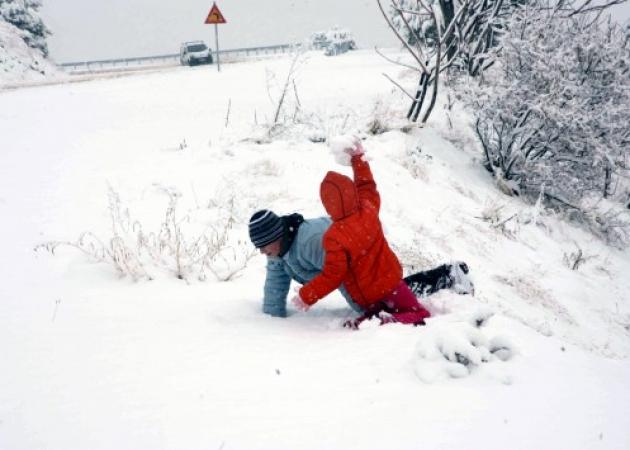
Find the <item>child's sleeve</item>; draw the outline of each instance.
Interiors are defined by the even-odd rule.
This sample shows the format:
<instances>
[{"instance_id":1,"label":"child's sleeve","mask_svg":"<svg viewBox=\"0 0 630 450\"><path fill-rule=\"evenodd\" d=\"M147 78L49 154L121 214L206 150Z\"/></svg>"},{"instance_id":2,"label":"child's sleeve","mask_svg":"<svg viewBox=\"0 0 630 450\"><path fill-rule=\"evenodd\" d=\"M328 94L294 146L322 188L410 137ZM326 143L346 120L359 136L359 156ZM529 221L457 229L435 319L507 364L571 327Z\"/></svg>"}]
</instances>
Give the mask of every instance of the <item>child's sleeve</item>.
<instances>
[{"instance_id":1,"label":"child's sleeve","mask_svg":"<svg viewBox=\"0 0 630 450\"><path fill-rule=\"evenodd\" d=\"M266 314L277 317L286 317L286 306L287 296L292 278L285 271L283 261L279 258L268 257L266 278L264 288L263 311Z\"/></svg>"},{"instance_id":2,"label":"child's sleeve","mask_svg":"<svg viewBox=\"0 0 630 450\"><path fill-rule=\"evenodd\" d=\"M348 269L348 260L346 252L341 245L332 239L324 237L323 244L325 252L325 257L322 272L302 287L299 292L300 296L305 303L312 305L336 289L340 287Z\"/></svg>"},{"instance_id":3,"label":"child's sleeve","mask_svg":"<svg viewBox=\"0 0 630 450\"><path fill-rule=\"evenodd\" d=\"M366 200L374 206L378 212L380 208L380 196L377 190L375 182L368 162L363 160L361 155L352 156L351 162L354 176L354 182L357 189L360 200Z\"/></svg>"}]
</instances>

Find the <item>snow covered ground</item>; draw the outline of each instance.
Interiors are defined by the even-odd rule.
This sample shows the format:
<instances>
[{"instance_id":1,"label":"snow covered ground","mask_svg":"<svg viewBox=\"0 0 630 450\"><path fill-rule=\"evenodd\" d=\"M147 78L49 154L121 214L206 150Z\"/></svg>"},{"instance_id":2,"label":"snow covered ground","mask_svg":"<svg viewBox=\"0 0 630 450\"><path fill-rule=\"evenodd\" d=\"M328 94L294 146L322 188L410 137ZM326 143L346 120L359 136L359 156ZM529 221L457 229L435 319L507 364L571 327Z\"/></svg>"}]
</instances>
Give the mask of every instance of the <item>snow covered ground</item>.
<instances>
[{"instance_id":1,"label":"snow covered ground","mask_svg":"<svg viewBox=\"0 0 630 450\"><path fill-rule=\"evenodd\" d=\"M324 213L318 198L319 182L327 170L348 171L336 164L326 144L312 141L344 132L364 132L372 118L394 123L408 104L381 74L398 70L372 52L361 51L332 58L310 53L300 66L295 82L302 124L278 128L270 140L261 125L273 119L275 103L291 62L290 58L213 67L175 68L156 73L0 92L0 233L2 240L0 299L0 449L418 449L630 449L630 276L630 252L611 249L586 233L537 208L501 194L476 160L478 150L461 111L439 108L429 126L406 133L393 131L375 136L363 134L383 200L382 218L388 237L409 272L452 260L466 260L477 288L474 298L444 291L425 300L435 315L424 328L367 323L357 332L340 327L351 312L336 293L303 314L292 312L287 319L270 318L260 313L265 258L256 255L232 281L200 280L192 272L184 282L166 268L144 264L153 280L120 278L111 264L95 262L76 249L63 245L53 254L33 248L46 241L74 241L87 230L106 242L112 237L108 193L114 192L144 228L158 231L169 202L164 192L179 193L178 213L187 232L214 223L228 204L234 222L229 239L247 241L246 220L258 207L313 217ZM572 271L564 261L580 247L587 261ZM292 87L285 113L292 118L297 104ZM238 257L251 248L237 244ZM399 82L414 84L403 75Z\"/></svg>"}]
</instances>

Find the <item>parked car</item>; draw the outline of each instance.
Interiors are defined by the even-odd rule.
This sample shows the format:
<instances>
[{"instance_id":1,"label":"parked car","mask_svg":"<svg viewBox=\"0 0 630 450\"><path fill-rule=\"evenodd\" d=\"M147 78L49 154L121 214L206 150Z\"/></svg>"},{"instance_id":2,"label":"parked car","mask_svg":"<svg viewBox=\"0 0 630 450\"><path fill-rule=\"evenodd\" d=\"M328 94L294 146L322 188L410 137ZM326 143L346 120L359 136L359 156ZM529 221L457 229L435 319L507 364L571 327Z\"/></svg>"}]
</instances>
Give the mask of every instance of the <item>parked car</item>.
<instances>
[{"instance_id":1,"label":"parked car","mask_svg":"<svg viewBox=\"0 0 630 450\"><path fill-rule=\"evenodd\" d=\"M182 65L188 65L190 66L198 64L211 64L213 61L211 50L207 47L203 41L189 41L181 44L180 51L180 61Z\"/></svg>"}]
</instances>

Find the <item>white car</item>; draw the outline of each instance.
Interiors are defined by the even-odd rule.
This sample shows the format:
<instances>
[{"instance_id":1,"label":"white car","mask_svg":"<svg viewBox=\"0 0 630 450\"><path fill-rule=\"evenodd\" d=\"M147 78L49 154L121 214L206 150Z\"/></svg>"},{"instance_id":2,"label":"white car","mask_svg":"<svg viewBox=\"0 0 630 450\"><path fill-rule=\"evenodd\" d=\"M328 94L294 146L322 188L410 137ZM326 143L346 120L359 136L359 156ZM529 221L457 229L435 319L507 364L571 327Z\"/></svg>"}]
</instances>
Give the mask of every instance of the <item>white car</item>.
<instances>
[{"instance_id":1,"label":"white car","mask_svg":"<svg viewBox=\"0 0 630 450\"><path fill-rule=\"evenodd\" d=\"M182 65L187 65L191 66L197 64L211 64L213 61L211 50L207 47L203 41L192 41L183 43L180 48L180 61Z\"/></svg>"}]
</instances>

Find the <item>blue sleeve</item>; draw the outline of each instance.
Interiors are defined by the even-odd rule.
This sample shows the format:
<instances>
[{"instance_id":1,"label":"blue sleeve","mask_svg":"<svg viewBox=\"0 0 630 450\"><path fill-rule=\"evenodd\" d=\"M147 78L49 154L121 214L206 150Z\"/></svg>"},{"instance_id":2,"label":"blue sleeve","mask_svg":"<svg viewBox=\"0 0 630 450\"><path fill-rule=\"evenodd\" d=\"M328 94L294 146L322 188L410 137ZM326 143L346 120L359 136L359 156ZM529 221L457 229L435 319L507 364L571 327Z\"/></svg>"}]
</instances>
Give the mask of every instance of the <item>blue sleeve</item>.
<instances>
[{"instance_id":1,"label":"blue sleeve","mask_svg":"<svg viewBox=\"0 0 630 450\"><path fill-rule=\"evenodd\" d=\"M286 306L287 296L291 282L291 278L284 268L284 264L281 259L277 258L268 257L266 278L264 288L263 311L266 314L277 317L286 317Z\"/></svg>"}]
</instances>

